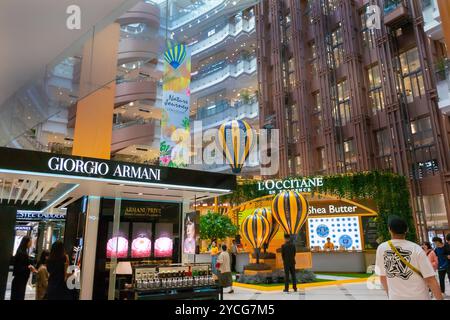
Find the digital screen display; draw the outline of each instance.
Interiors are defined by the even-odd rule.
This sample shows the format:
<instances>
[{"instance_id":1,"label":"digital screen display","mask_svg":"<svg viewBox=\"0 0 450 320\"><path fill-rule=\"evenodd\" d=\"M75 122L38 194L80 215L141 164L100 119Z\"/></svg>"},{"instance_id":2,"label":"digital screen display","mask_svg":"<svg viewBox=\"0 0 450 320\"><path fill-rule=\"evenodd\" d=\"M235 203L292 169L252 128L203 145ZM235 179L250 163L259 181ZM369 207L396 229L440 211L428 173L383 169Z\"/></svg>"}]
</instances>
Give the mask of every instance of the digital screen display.
<instances>
[{"instance_id":1,"label":"digital screen display","mask_svg":"<svg viewBox=\"0 0 450 320\"><path fill-rule=\"evenodd\" d=\"M155 244L154 251L155 257L165 258L168 257L172 257L173 253L173 223L157 223L155 230L156 235L155 238Z\"/></svg>"},{"instance_id":2,"label":"digital screen display","mask_svg":"<svg viewBox=\"0 0 450 320\"><path fill-rule=\"evenodd\" d=\"M107 249L106 247L107 253L107 258L128 258L129 243L128 239L129 227L129 223L123 222L125 223L120 223L119 229L117 233L113 235L113 224L111 221L108 225L108 234Z\"/></svg>"},{"instance_id":3,"label":"digital screen display","mask_svg":"<svg viewBox=\"0 0 450 320\"><path fill-rule=\"evenodd\" d=\"M352 216L344 216L340 217L320 218L308 218L308 230L310 247L319 247L323 249L326 242L329 237L335 248L344 248L348 250L362 250L361 233L361 228L358 217Z\"/></svg>"},{"instance_id":4,"label":"digital screen display","mask_svg":"<svg viewBox=\"0 0 450 320\"><path fill-rule=\"evenodd\" d=\"M133 223L132 228L133 226L133 234L132 238L133 238L131 246L131 258L146 258L151 256L152 242L151 243L152 233L152 223Z\"/></svg>"}]
</instances>

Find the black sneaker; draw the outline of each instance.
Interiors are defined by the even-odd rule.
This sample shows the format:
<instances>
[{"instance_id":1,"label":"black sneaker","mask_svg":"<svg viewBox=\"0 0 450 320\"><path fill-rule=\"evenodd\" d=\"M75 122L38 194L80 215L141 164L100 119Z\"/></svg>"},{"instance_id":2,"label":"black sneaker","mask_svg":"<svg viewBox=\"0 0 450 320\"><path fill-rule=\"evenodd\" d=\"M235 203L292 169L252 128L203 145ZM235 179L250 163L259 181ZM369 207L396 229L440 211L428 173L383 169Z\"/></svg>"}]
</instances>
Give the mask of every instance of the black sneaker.
<instances>
[{"instance_id":1,"label":"black sneaker","mask_svg":"<svg viewBox=\"0 0 450 320\"><path fill-rule=\"evenodd\" d=\"M289 290L288 289L284 289L283 292L285 293L289 293Z\"/></svg>"},{"instance_id":2,"label":"black sneaker","mask_svg":"<svg viewBox=\"0 0 450 320\"><path fill-rule=\"evenodd\" d=\"M292 289L295 291L293 292L297 292L297 288Z\"/></svg>"}]
</instances>

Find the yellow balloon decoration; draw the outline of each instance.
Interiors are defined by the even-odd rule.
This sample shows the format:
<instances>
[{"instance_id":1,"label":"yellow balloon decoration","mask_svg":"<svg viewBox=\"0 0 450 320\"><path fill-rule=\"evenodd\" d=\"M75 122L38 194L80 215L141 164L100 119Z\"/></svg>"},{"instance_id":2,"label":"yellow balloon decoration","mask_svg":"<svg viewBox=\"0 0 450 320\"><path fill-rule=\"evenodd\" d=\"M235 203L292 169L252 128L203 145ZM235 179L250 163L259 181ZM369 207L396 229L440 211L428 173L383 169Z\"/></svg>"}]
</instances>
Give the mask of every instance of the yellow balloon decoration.
<instances>
[{"instance_id":1,"label":"yellow balloon decoration","mask_svg":"<svg viewBox=\"0 0 450 320\"><path fill-rule=\"evenodd\" d=\"M226 160L230 165L233 173L237 174L241 172L242 168L252 149L255 141L253 131L250 125L246 122L242 120L233 120L220 126L217 139L218 147L221 149Z\"/></svg>"},{"instance_id":2,"label":"yellow balloon decoration","mask_svg":"<svg viewBox=\"0 0 450 320\"><path fill-rule=\"evenodd\" d=\"M256 249L261 248L266 241L269 236L270 232L270 226L269 222L264 216L252 214L245 218L241 226L241 232L244 237L252 246L252 247Z\"/></svg>"},{"instance_id":3,"label":"yellow balloon decoration","mask_svg":"<svg viewBox=\"0 0 450 320\"><path fill-rule=\"evenodd\" d=\"M268 245L277 233L279 230L279 225L277 221L273 218L273 215L270 208L259 208L254 211L254 214L258 214L263 216L264 217L269 221L270 227L270 231L269 236L267 240L263 245L265 250L267 250Z\"/></svg>"},{"instance_id":4,"label":"yellow balloon decoration","mask_svg":"<svg viewBox=\"0 0 450 320\"><path fill-rule=\"evenodd\" d=\"M301 228L305 222L308 214L308 203L304 197L299 193L295 191L283 191L274 198L272 204L272 213L275 220L277 221L287 234L292 235L298 234Z\"/></svg>"}]
</instances>

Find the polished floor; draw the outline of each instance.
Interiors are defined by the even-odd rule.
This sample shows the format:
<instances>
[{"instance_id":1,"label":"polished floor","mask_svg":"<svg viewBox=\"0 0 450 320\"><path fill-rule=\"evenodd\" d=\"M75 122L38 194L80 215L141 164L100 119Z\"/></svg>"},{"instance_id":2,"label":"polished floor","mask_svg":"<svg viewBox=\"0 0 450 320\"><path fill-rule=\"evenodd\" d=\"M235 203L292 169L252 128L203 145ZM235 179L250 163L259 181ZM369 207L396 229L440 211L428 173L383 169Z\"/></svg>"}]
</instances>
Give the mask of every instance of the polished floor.
<instances>
[{"instance_id":1,"label":"polished floor","mask_svg":"<svg viewBox=\"0 0 450 320\"><path fill-rule=\"evenodd\" d=\"M358 283L340 284L321 287L305 288L301 288L295 294L291 289L290 293L284 293L281 291L262 291L251 289L236 287L234 287L234 294L224 294L224 300L387 300L387 297L385 293L382 289L370 284L364 283ZM450 285L447 279L446 292L446 300L450 300Z\"/></svg>"},{"instance_id":2,"label":"polished floor","mask_svg":"<svg viewBox=\"0 0 450 320\"><path fill-rule=\"evenodd\" d=\"M295 294L292 290L288 293L284 293L280 290L274 291L264 291L238 287L234 287L234 294L228 294L228 289L225 289L224 300L386 300L387 298L383 290L377 285L371 282L363 282L359 283L351 283L331 285L319 287L300 288ZM35 289L28 284L26 294L26 300L35 300ZM12 277L10 272L6 295L6 300L10 300L10 288ZM450 284L447 278L446 283L446 300L450 300ZM344 280L349 278L328 276L329 280Z\"/></svg>"}]
</instances>

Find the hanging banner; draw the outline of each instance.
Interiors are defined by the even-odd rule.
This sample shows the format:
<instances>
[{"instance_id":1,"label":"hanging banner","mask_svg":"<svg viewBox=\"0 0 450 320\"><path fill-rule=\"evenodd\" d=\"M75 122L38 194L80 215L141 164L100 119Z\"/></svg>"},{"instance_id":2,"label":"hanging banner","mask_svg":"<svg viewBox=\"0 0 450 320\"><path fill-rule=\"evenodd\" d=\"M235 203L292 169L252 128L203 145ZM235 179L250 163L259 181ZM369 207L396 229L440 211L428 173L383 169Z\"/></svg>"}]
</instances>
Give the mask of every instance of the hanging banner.
<instances>
[{"instance_id":1,"label":"hanging banner","mask_svg":"<svg viewBox=\"0 0 450 320\"><path fill-rule=\"evenodd\" d=\"M163 99L163 106L161 122L160 155L160 165L164 166L182 168L187 166L189 161L190 147L190 120L189 120L190 106L191 58L189 48L185 45L181 44L171 45L164 55Z\"/></svg>"}]
</instances>

